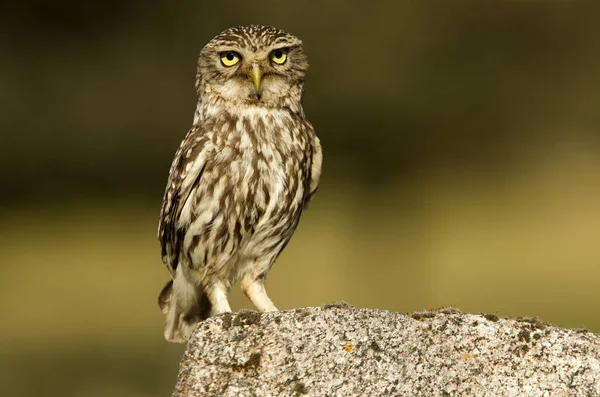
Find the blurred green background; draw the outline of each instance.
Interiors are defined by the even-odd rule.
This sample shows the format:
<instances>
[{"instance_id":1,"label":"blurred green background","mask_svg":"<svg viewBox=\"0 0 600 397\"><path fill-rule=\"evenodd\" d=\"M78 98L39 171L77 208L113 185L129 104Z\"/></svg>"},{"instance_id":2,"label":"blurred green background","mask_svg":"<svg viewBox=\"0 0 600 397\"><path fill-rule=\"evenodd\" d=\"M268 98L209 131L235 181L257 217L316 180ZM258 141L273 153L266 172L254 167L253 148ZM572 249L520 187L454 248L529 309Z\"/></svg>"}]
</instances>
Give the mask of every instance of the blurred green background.
<instances>
[{"instance_id":1,"label":"blurred green background","mask_svg":"<svg viewBox=\"0 0 600 397\"><path fill-rule=\"evenodd\" d=\"M408 312L452 304L468 312L490 312L505 316L537 316L564 327L584 327L600 333L600 31L598 2L556 1L263 1L38 1L9 1L0 8L0 114L2 141L0 149L0 295L0 395L10 396L167 396L172 392L183 346L167 344L162 338L163 318L157 307L156 296L168 278L155 237L160 204L172 155L191 123L195 106L194 77L198 51L210 38L230 26L253 23L276 25L302 38L311 63L306 84L305 109L323 142L325 157L321 188L294 237L269 276L268 291L279 308L285 309L345 300L357 306ZM236 287L232 293L233 308L250 307Z\"/></svg>"}]
</instances>

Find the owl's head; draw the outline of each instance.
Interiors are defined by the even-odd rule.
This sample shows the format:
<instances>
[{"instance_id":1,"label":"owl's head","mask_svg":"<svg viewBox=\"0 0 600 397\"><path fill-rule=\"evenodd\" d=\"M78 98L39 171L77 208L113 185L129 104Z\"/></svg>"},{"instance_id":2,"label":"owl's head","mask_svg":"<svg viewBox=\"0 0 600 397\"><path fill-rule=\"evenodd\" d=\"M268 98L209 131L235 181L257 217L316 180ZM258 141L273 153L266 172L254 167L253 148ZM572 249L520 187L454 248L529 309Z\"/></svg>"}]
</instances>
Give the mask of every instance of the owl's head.
<instances>
[{"instance_id":1,"label":"owl's head","mask_svg":"<svg viewBox=\"0 0 600 397\"><path fill-rule=\"evenodd\" d=\"M210 41L200 53L196 83L199 99L204 105L252 105L270 108L288 107L300 112L304 78L308 65L300 40L287 32L273 27L252 25L231 28L223 32Z\"/></svg>"}]
</instances>

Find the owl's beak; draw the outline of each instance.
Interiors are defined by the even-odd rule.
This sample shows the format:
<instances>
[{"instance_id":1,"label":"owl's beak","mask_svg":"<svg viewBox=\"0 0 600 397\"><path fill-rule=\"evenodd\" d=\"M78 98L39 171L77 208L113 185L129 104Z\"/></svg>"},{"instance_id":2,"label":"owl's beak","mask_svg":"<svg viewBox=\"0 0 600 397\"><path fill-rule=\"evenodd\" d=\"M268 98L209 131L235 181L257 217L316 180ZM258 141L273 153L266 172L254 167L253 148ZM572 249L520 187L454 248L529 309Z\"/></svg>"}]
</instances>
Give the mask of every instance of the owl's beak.
<instances>
[{"instance_id":1,"label":"owl's beak","mask_svg":"<svg viewBox=\"0 0 600 397\"><path fill-rule=\"evenodd\" d=\"M248 71L248 75L253 82L257 90L259 89L262 81L263 73L262 69L259 65L255 63L252 67L253 68Z\"/></svg>"}]
</instances>

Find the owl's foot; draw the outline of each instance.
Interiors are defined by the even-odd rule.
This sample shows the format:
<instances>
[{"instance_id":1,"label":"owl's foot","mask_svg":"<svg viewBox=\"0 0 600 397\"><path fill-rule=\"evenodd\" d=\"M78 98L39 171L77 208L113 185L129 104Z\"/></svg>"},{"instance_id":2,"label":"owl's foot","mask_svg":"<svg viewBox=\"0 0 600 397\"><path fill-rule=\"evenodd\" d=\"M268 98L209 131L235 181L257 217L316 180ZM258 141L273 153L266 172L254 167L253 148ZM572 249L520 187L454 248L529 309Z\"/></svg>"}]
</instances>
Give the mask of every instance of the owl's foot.
<instances>
[{"instance_id":1,"label":"owl's foot","mask_svg":"<svg viewBox=\"0 0 600 397\"><path fill-rule=\"evenodd\" d=\"M277 311L277 309L266 293L264 277L253 278L255 277L246 276L240 282L243 292L259 311L266 312Z\"/></svg>"},{"instance_id":2,"label":"owl's foot","mask_svg":"<svg viewBox=\"0 0 600 397\"><path fill-rule=\"evenodd\" d=\"M211 315L217 315L228 312L232 312L231 308L228 301L227 296L228 288L221 283L215 283L205 287L208 298L212 305Z\"/></svg>"}]
</instances>

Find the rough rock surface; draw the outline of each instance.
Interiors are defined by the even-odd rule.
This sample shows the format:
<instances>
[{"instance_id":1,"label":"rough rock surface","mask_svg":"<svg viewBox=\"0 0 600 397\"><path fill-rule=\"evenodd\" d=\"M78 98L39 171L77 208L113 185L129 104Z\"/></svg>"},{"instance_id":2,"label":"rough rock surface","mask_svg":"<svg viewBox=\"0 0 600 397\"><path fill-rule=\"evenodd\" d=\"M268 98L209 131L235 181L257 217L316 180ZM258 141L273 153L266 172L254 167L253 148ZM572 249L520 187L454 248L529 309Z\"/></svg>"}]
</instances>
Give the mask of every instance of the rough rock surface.
<instances>
[{"instance_id":1,"label":"rough rock surface","mask_svg":"<svg viewBox=\"0 0 600 397\"><path fill-rule=\"evenodd\" d=\"M397 396L600 396L600 336L586 331L561 329L532 318L503 319L493 315L464 314L455 309L445 309L408 315L378 310L357 309L345 304L332 304L319 308L309 308L264 314L246 311L224 315L202 322L193 333L182 361L174 396Z\"/></svg>"}]
</instances>

